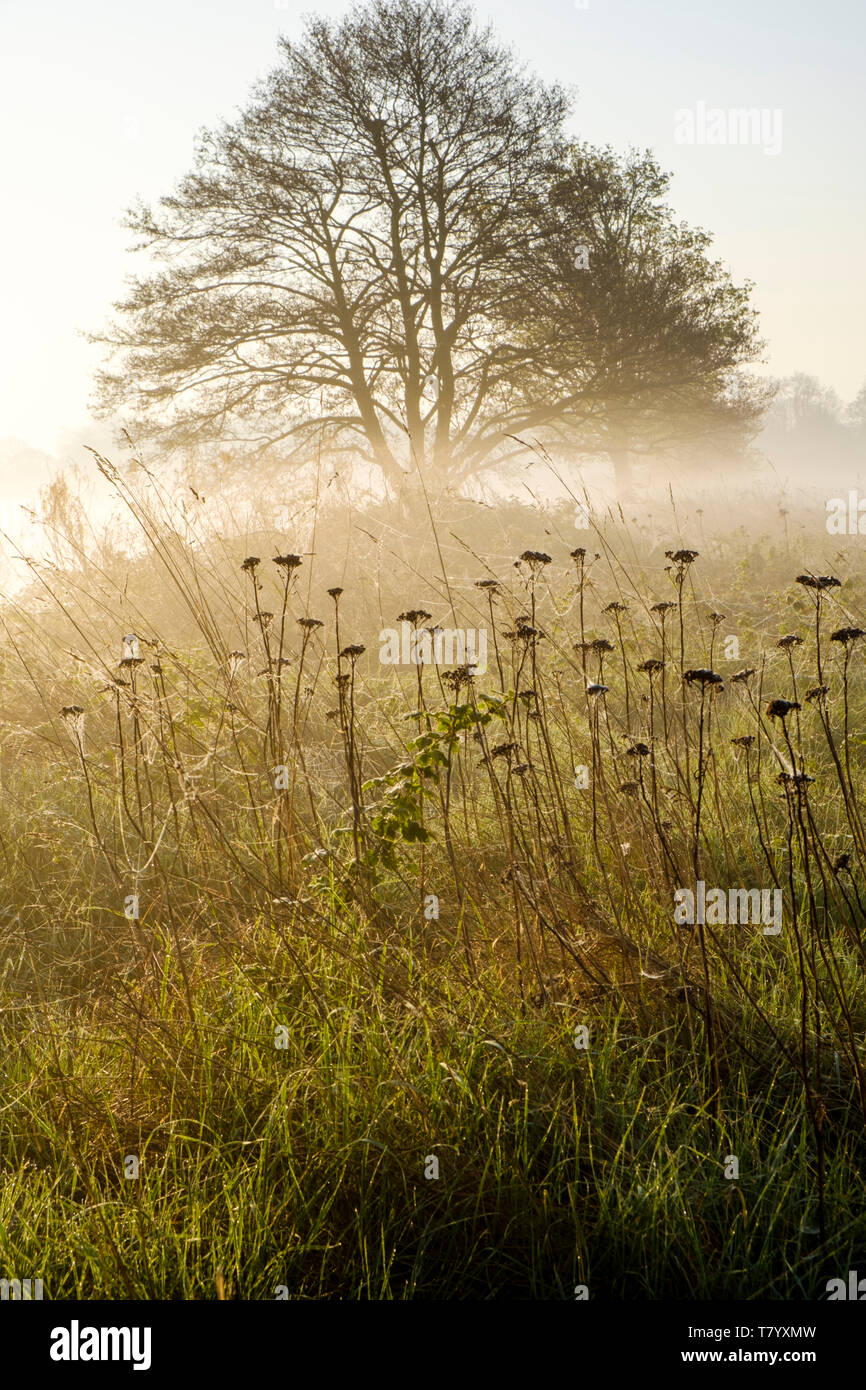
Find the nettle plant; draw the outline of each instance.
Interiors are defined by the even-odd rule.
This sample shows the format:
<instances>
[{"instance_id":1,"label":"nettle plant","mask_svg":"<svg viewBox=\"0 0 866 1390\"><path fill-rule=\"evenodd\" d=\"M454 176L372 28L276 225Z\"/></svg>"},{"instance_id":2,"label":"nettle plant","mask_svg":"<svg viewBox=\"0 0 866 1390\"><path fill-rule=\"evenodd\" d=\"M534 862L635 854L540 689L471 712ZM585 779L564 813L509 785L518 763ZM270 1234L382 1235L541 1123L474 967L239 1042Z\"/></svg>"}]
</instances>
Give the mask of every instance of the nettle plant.
<instances>
[{"instance_id":1,"label":"nettle plant","mask_svg":"<svg viewBox=\"0 0 866 1390\"><path fill-rule=\"evenodd\" d=\"M424 823L424 797L432 793L432 785L441 786L440 774L444 775L446 798L450 784L455 754L463 737L477 735L483 743L481 731L495 719L508 722L508 701L513 703L514 695L510 692L504 696L478 695L474 702L452 704L445 710L427 716L428 729L409 742L406 748L411 760L400 764L386 775L366 781L364 789L380 795L381 799L372 814L370 824L378 843L370 857L392 868L396 862L395 847L398 839L410 843L427 843L431 837ZM417 718L417 712L412 712L406 718Z\"/></svg>"}]
</instances>

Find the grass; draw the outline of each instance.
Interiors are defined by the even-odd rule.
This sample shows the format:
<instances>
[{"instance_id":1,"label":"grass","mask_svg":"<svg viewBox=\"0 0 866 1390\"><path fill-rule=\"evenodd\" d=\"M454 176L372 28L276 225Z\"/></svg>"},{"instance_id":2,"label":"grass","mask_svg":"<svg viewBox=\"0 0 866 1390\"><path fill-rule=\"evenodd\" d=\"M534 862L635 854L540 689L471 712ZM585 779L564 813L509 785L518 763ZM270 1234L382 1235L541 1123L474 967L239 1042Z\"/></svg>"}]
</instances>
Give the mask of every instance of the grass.
<instances>
[{"instance_id":1,"label":"grass","mask_svg":"<svg viewBox=\"0 0 866 1390\"><path fill-rule=\"evenodd\" d=\"M767 543L723 530L692 548L681 511L664 535L616 516L599 517L576 551L563 514L513 507L435 537L412 534L399 567L387 516L362 518L374 541L345 564L333 539L343 521L321 505L295 555L282 537L259 535L255 549L183 526L156 478L137 482L100 459L147 540L139 558L104 566L81 554L64 569L32 561L32 586L3 607L0 844L3 866L0 1157L0 1275L43 1279L49 1298L466 1298L601 1299L814 1298L864 1256L864 1079L862 713L861 584L854 569L835 587L819 533ZM376 662L377 634L405 611L424 624L488 628L488 670L385 667ZM674 893L697 883L783 892L783 928L674 922Z\"/></svg>"}]
</instances>

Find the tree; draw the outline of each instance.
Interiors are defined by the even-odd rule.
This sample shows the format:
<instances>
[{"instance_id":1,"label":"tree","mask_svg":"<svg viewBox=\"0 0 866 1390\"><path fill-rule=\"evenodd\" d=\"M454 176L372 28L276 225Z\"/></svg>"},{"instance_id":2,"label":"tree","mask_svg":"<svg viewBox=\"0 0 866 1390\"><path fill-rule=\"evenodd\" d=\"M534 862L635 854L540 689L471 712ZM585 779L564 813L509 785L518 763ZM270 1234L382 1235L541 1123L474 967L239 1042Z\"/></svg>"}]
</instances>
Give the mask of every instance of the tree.
<instances>
[{"instance_id":1,"label":"tree","mask_svg":"<svg viewBox=\"0 0 866 1390\"><path fill-rule=\"evenodd\" d=\"M862 459L863 426L861 422L866 392L862 391L847 407L832 388L826 387L812 374L798 372L776 381L774 403L765 420L762 447L766 453L787 468L813 475L816 465L848 469L859 465Z\"/></svg>"},{"instance_id":2,"label":"tree","mask_svg":"<svg viewBox=\"0 0 866 1390\"><path fill-rule=\"evenodd\" d=\"M854 399L847 406L845 412L846 423L862 434L866 431L866 382L863 383Z\"/></svg>"},{"instance_id":3,"label":"tree","mask_svg":"<svg viewBox=\"0 0 866 1390\"><path fill-rule=\"evenodd\" d=\"M550 377L571 388L574 404L556 421L559 434L584 451L608 453L620 484L629 480L630 453L738 452L755 436L772 390L741 370L761 352L756 313L749 305L751 285L735 286L722 264L709 258L710 235L675 221L666 201L670 180L649 152L621 157L578 144L551 171L548 207L539 210L539 232L533 258L526 262L522 294L514 301L513 324L534 340Z\"/></svg>"},{"instance_id":4,"label":"tree","mask_svg":"<svg viewBox=\"0 0 866 1390\"><path fill-rule=\"evenodd\" d=\"M301 44L280 40L282 60L237 120L201 137L193 171L155 211L139 205L128 221L162 268L134 280L117 325L101 339L116 350L115 364L99 378L103 412L133 406L132 431L186 447L208 439L304 459L313 439L379 465L389 481L432 463L441 482L457 484L508 456L518 435L566 439L572 448L610 453L620 480L627 478L629 453L741 445L754 433L767 396L738 369L760 350L750 298L707 253L710 236L675 223L664 200L669 182L650 155L623 159L564 141L565 95L523 72L463 3L431 0L375 0L338 23L310 20Z\"/></svg>"},{"instance_id":5,"label":"tree","mask_svg":"<svg viewBox=\"0 0 866 1390\"><path fill-rule=\"evenodd\" d=\"M134 280L115 327L96 339L115 348L115 362L99 379L99 401L104 414L133 405L133 431L177 444L217 438L260 449L278 444L292 457L305 457L313 437L379 465L390 480L415 465L434 463L444 478L461 478L484 464L508 434L553 419L572 403L569 389L554 392L540 410L528 387L543 374L532 342L508 343L504 330L546 191L547 171L557 156L568 102L561 91L524 74L487 30L479 31L467 6L432 0L376 0L338 23L310 20L301 44L280 39L282 59L237 121L200 137L193 170L155 212L140 204L127 221L162 267Z\"/></svg>"}]
</instances>

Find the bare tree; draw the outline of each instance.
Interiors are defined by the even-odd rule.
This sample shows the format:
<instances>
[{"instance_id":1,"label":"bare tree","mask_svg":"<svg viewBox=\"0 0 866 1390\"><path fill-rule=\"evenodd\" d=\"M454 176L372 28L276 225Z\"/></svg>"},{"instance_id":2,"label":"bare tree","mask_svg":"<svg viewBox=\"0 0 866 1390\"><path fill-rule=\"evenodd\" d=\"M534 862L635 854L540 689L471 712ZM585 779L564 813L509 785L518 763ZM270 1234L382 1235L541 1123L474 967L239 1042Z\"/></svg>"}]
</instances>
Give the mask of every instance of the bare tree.
<instances>
[{"instance_id":1,"label":"bare tree","mask_svg":"<svg viewBox=\"0 0 866 1390\"><path fill-rule=\"evenodd\" d=\"M290 457L305 457L312 436L380 465L388 479L431 463L447 481L475 472L520 429L554 420L573 403L569 390L553 390L540 408L530 389L546 376L533 342L511 340L505 330L547 190L547 171L560 148L567 98L517 68L511 54L475 25L469 8L433 0L374 0L339 23L311 20L300 45L281 38L282 60L235 122L201 136L193 170L155 211L140 205L128 220L158 263L134 282L114 328L96 338L116 349L114 363L100 377L99 398L104 413L133 409L132 428L176 444L218 438L261 450L277 444Z\"/></svg>"},{"instance_id":2,"label":"bare tree","mask_svg":"<svg viewBox=\"0 0 866 1390\"><path fill-rule=\"evenodd\" d=\"M670 181L649 152L621 157L585 146L574 146L550 173L550 195L539 211L537 239L521 280L524 293L513 302L515 331L533 338L563 396L570 387L574 405L565 408L556 425L572 447L609 454L620 484L629 480L631 454L743 451L758 430L772 391L741 369L761 352L756 313L750 306L751 285L736 286L721 263L709 258L710 235L677 222L665 201Z\"/></svg>"}]
</instances>

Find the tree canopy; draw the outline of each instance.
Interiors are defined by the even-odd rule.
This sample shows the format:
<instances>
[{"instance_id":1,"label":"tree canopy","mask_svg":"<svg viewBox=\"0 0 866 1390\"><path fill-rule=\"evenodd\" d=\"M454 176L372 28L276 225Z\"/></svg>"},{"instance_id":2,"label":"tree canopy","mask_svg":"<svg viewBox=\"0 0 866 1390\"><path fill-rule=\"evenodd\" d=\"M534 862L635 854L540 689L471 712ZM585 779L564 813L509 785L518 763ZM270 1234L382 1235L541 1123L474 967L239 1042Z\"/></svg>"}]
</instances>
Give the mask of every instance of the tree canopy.
<instances>
[{"instance_id":1,"label":"tree canopy","mask_svg":"<svg viewBox=\"0 0 866 1390\"><path fill-rule=\"evenodd\" d=\"M200 136L192 172L155 209L139 204L127 219L153 263L132 284L113 327L97 338L113 348L114 360L99 376L99 402L104 413L122 412L133 431L184 446L214 439L253 451L278 449L285 458L308 458L312 439L380 466L388 480L431 464L444 481L461 481L499 460L525 430L621 456L639 440L684 439L690 429L748 430L760 402L730 393L732 373L759 350L748 293L707 257L708 235L676 225L664 201L668 181L650 156L617 156L568 143L569 97L526 72L465 4L434 0L373 0L338 22L309 19L302 42L280 39L280 62L237 119Z\"/></svg>"}]
</instances>

